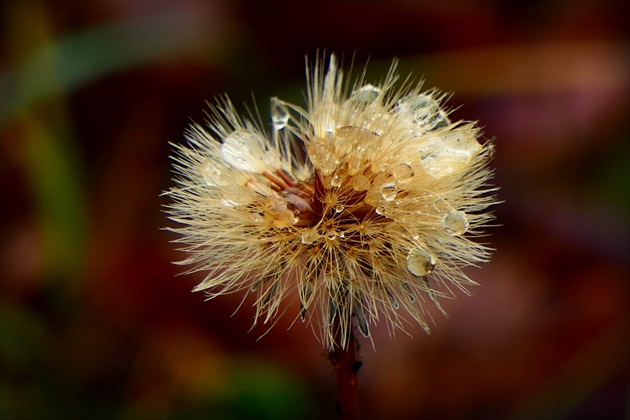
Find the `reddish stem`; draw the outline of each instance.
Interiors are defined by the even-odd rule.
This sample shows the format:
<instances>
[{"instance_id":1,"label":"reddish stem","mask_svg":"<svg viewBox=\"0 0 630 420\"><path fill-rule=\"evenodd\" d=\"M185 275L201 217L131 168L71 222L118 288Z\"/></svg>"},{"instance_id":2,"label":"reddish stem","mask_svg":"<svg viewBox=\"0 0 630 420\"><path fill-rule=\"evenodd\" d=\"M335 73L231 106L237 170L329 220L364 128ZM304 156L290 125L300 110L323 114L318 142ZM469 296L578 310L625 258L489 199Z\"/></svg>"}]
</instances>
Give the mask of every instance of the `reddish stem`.
<instances>
[{"instance_id":1,"label":"reddish stem","mask_svg":"<svg viewBox=\"0 0 630 420\"><path fill-rule=\"evenodd\" d=\"M334 350L329 355L331 361L336 371L336 375L338 388L338 395L340 419L345 420L358 420L360 417L360 412L357 373L362 364L357 358L357 340L351 332L346 348L344 350L341 346L342 341L340 332L338 332L336 337Z\"/></svg>"}]
</instances>

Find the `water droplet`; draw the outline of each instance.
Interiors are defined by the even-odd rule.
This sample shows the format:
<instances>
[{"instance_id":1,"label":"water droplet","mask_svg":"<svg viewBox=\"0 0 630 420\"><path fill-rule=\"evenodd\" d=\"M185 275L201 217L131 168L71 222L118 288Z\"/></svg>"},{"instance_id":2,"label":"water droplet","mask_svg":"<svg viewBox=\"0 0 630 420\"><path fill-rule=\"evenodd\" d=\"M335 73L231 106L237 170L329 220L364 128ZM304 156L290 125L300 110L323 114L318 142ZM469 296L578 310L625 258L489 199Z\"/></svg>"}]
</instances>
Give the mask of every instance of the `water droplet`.
<instances>
[{"instance_id":1,"label":"water droplet","mask_svg":"<svg viewBox=\"0 0 630 420\"><path fill-rule=\"evenodd\" d=\"M345 206L341 204L338 204L333 207L336 213L340 213L344 211L345 207Z\"/></svg>"},{"instance_id":2,"label":"water droplet","mask_svg":"<svg viewBox=\"0 0 630 420\"><path fill-rule=\"evenodd\" d=\"M414 176L414 172L410 164L405 163L401 163L395 167L392 171L393 176L398 182L403 183L410 180L410 178Z\"/></svg>"},{"instance_id":3,"label":"water droplet","mask_svg":"<svg viewBox=\"0 0 630 420\"><path fill-rule=\"evenodd\" d=\"M202 165L201 170L201 174L206 185L211 187L218 186L226 185L230 182L228 180L223 178L222 173L215 161L211 159L207 159L207 161Z\"/></svg>"},{"instance_id":4,"label":"water droplet","mask_svg":"<svg viewBox=\"0 0 630 420\"><path fill-rule=\"evenodd\" d=\"M442 222L443 227L449 234L454 235L461 235L465 233L468 229L468 220L466 214L463 212L454 210L449 212L443 217Z\"/></svg>"},{"instance_id":5,"label":"water droplet","mask_svg":"<svg viewBox=\"0 0 630 420\"><path fill-rule=\"evenodd\" d=\"M316 229L312 229L305 231L301 236L301 240L303 244L312 244L318 240L321 236L319 234Z\"/></svg>"},{"instance_id":6,"label":"water droplet","mask_svg":"<svg viewBox=\"0 0 630 420\"><path fill-rule=\"evenodd\" d=\"M274 129L279 130L283 129L286 125L290 117L290 115L286 106L285 103L274 97L275 98L271 98L271 117Z\"/></svg>"},{"instance_id":7,"label":"water droplet","mask_svg":"<svg viewBox=\"0 0 630 420\"><path fill-rule=\"evenodd\" d=\"M354 102L360 104L369 104L375 101L378 97L381 91L376 87L370 84L368 84L358 89L353 92L350 98Z\"/></svg>"},{"instance_id":8,"label":"water droplet","mask_svg":"<svg viewBox=\"0 0 630 420\"><path fill-rule=\"evenodd\" d=\"M481 147L472 133L459 131L429 138L422 147L420 151L421 157L421 163L424 169L432 176L437 179L466 169L470 164L472 158L478 151Z\"/></svg>"},{"instance_id":9,"label":"water droplet","mask_svg":"<svg viewBox=\"0 0 630 420\"><path fill-rule=\"evenodd\" d=\"M389 202L394 200L395 199L398 192L396 185L393 183L384 183L380 188L380 193L382 197L384 200Z\"/></svg>"},{"instance_id":10,"label":"water droplet","mask_svg":"<svg viewBox=\"0 0 630 420\"><path fill-rule=\"evenodd\" d=\"M342 177L337 174L334 174L331 179L330 181L330 185L333 187L340 187L342 183Z\"/></svg>"},{"instance_id":11,"label":"water droplet","mask_svg":"<svg viewBox=\"0 0 630 420\"><path fill-rule=\"evenodd\" d=\"M270 210L267 212L272 218L274 227L281 228L288 227L294 225L300 219L290 210Z\"/></svg>"},{"instance_id":12,"label":"water droplet","mask_svg":"<svg viewBox=\"0 0 630 420\"><path fill-rule=\"evenodd\" d=\"M427 122L426 127L427 130L436 130L447 126L450 124L450 120L448 119L447 115L443 110L439 109Z\"/></svg>"},{"instance_id":13,"label":"water droplet","mask_svg":"<svg viewBox=\"0 0 630 420\"><path fill-rule=\"evenodd\" d=\"M385 207L381 205L380 205L376 207L375 212L380 215L385 215L386 211Z\"/></svg>"},{"instance_id":14,"label":"water droplet","mask_svg":"<svg viewBox=\"0 0 630 420\"><path fill-rule=\"evenodd\" d=\"M418 247L410 250L407 259L407 267L409 271L415 275L420 276L424 276L432 272L436 264L435 259L432 255L423 248Z\"/></svg>"},{"instance_id":15,"label":"water droplet","mask_svg":"<svg viewBox=\"0 0 630 420\"><path fill-rule=\"evenodd\" d=\"M439 108L438 102L428 95L419 94L421 95L409 96L398 102L398 107L401 112L411 114L413 117L415 122L421 125L425 125L432 115L436 113Z\"/></svg>"},{"instance_id":16,"label":"water droplet","mask_svg":"<svg viewBox=\"0 0 630 420\"><path fill-rule=\"evenodd\" d=\"M416 112L420 110L437 106L437 102L431 96L423 94L408 96L402 99L399 103L399 107L407 111Z\"/></svg>"},{"instance_id":17,"label":"water droplet","mask_svg":"<svg viewBox=\"0 0 630 420\"><path fill-rule=\"evenodd\" d=\"M459 131L452 131L441 136L442 143L443 147L454 152L472 154L476 153L481 147L478 141L477 141L473 132L461 130Z\"/></svg>"},{"instance_id":18,"label":"water droplet","mask_svg":"<svg viewBox=\"0 0 630 420\"><path fill-rule=\"evenodd\" d=\"M238 129L226 137L221 148L222 158L229 164L235 168L250 172L263 173L266 169L266 162L269 158L263 141L257 133L244 129Z\"/></svg>"},{"instance_id":19,"label":"water droplet","mask_svg":"<svg viewBox=\"0 0 630 420\"><path fill-rule=\"evenodd\" d=\"M364 191L369 189L370 185L370 180L366 177L362 175L357 175L352 178L352 187L355 191L359 192Z\"/></svg>"}]
</instances>

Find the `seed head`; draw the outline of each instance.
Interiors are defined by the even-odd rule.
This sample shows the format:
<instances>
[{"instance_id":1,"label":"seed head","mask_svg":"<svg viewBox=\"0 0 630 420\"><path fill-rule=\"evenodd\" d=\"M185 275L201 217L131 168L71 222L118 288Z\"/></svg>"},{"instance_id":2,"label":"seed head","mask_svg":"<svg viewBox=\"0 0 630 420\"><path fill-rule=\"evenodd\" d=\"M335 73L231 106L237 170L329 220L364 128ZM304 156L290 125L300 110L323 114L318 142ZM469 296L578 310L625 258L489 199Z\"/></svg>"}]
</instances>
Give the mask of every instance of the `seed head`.
<instances>
[{"instance_id":1,"label":"seed head","mask_svg":"<svg viewBox=\"0 0 630 420\"><path fill-rule=\"evenodd\" d=\"M194 124L186 131L187 145L176 145L174 164L176 186L166 193L173 199L168 211L188 257L180 263L192 266L189 272L204 271L207 275L194 291L206 291L209 298L241 290L255 295L256 320L273 321L287 306L282 301L299 301L301 319L311 325L325 346L333 347L335 335L343 337L339 345L346 346L354 317L361 334L370 337L370 327L383 316L392 330L403 327L406 312L428 332L426 300L442 311L437 299L454 296L454 288L467 293L466 287L475 284L461 269L488 260L490 249L471 240L482 235L482 229L493 217L486 209L495 202L487 163L492 153L491 142L479 143L480 132L472 122L452 122L442 105L443 96L434 91L421 93L419 85L394 88L396 61L382 83L372 86L359 78L350 92L333 55L326 70L318 58L308 78L308 104L306 109L271 98L271 131L269 135L254 118L242 119L227 98L217 101L210 111L207 127Z\"/></svg>"}]
</instances>

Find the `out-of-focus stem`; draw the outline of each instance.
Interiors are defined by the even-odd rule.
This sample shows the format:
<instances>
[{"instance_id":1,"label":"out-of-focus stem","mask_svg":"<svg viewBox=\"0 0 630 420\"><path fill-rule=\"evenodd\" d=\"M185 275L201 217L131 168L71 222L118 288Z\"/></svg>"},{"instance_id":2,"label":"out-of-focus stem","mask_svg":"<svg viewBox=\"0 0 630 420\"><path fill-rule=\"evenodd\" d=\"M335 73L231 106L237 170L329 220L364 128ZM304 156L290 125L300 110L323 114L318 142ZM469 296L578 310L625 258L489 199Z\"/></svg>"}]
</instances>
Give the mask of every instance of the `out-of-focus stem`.
<instances>
[{"instance_id":1,"label":"out-of-focus stem","mask_svg":"<svg viewBox=\"0 0 630 420\"><path fill-rule=\"evenodd\" d=\"M343 339L341 329L338 327L335 340L334 348L329 355L329 357L336 371L336 375L338 388L338 398L340 418L343 420L358 420L360 417L360 412L357 373L361 365L361 361L357 359L357 341L352 331L349 332L350 336L346 348L342 348Z\"/></svg>"}]
</instances>

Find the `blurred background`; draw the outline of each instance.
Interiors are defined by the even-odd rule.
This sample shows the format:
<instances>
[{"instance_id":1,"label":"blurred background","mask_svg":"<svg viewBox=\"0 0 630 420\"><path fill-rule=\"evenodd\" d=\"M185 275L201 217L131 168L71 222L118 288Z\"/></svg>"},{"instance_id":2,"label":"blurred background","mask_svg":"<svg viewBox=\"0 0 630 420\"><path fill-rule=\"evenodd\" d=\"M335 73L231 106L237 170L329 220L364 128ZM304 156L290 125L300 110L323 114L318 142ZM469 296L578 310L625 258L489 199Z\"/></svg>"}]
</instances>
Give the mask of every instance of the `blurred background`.
<instances>
[{"instance_id":1,"label":"blurred background","mask_svg":"<svg viewBox=\"0 0 630 420\"><path fill-rule=\"evenodd\" d=\"M168 201L159 194L170 187L169 142L183 142L182 132L191 121L203 122L205 101L227 92L241 112L255 100L265 119L270 95L303 104L305 56L314 57L318 50L343 55L344 65L360 69L369 61L368 80L380 80L395 56L400 59L399 70L451 94L455 119L479 120L486 138L496 137L495 182L505 203L495 208L500 226L492 229L493 261L467 273L481 284L470 296L442 303L450 318L435 315L436 324L430 337L417 327L390 340L385 325L374 329L375 350L364 341L359 382L365 419L629 419L630 127L628 5L621 1L460 1L335 3L198 1L11 1L2 2L0 186L2 190L0 231L0 419L335 419L336 385L331 365L310 330L286 315L270 333L251 327L253 311L247 304L234 314L241 297L229 295L204 304L204 295L190 293L200 276L176 276L182 270L170 263L181 258L163 227L170 224L160 208Z\"/></svg>"}]
</instances>

